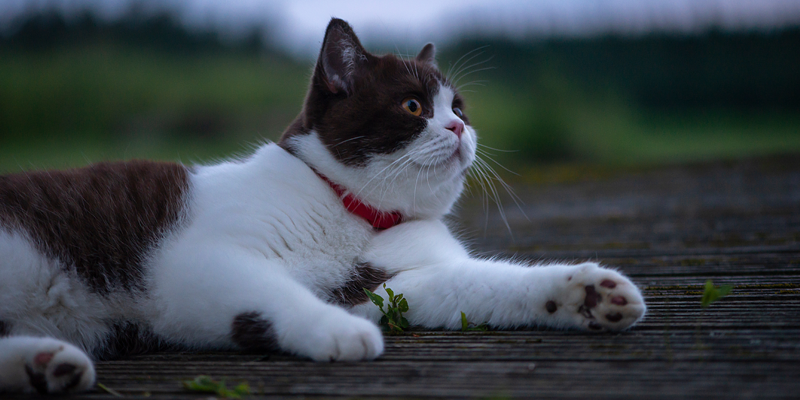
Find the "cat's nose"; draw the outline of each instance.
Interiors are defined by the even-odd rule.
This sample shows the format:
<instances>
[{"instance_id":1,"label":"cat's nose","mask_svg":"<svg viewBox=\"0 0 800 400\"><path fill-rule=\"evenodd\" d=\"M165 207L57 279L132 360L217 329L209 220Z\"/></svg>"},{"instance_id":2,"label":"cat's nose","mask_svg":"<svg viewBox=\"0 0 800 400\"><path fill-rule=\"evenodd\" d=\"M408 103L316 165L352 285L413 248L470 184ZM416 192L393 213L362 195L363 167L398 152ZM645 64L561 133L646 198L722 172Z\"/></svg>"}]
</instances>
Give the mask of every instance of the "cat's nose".
<instances>
[{"instance_id":1,"label":"cat's nose","mask_svg":"<svg viewBox=\"0 0 800 400\"><path fill-rule=\"evenodd\" d=\"M460 138L463 130L464 129L464 125L462 121L453 120L445 127L446 129L451 131L456 134L457 137Z\"/></svg>"}]
</instances>

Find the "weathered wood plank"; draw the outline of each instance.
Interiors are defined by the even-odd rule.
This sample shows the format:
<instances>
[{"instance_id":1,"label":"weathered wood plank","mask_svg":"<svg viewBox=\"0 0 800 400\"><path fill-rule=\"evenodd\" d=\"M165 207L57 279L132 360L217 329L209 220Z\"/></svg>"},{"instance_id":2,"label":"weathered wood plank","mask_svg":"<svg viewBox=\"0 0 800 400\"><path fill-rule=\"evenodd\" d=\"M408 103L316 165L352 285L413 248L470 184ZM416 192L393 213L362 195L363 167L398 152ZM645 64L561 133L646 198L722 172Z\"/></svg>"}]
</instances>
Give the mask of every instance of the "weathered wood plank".
<instances>
[{"instance_id":1,"label":"weathered wood plank","mask_svg":"<svg viewBox=\"0 0 800 400\"><path fill-rule=\"evenodd\" d=\"M207 398L208 394L190 393L179 382L202 374L250 384L258 398L322 397L327 398L590 398L594 399L685 398L795 398L800 391L800 156L777 159L599 174L602 180L515 186L526 204L521 207L529 219L506 198L505 207L514 236L510 236L504 222L494 210L485 215L477 201L463 207L464 226L478 249L488 254L504 254L527 260L596 260L621 268L643 289L649 309L646 319L629 332L596 334L535 329L483 333L411 330L407 335L386 337L386 355L371 363L314 363L282 354L203 353L157 353L97 364L99 381L130 398ZM731 294L705 310L700 305L703 284L707 280L735 286ZM108 394L97 390L84 396L93 399L113 398Z\"/></svg>"}]
</instances>

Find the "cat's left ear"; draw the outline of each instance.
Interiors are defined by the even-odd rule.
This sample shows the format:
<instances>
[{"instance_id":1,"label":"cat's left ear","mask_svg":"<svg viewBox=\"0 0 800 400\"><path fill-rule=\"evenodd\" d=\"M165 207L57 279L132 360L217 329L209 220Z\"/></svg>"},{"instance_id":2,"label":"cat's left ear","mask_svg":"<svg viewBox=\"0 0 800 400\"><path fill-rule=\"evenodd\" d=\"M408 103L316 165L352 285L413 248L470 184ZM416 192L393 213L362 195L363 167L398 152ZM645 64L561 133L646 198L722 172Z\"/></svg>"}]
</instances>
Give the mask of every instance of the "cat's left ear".
<instances>
[{"instance_id":1,"label":"cat's left ear","mask_svg":"<svg viewBox=\"0 0 800 400\"><path fill-rule=\"evenodd\" d=\"M420 52L415 59L419 62L428 64L434 67L438 68L435 58L436 53L436 49L433 43L427 43Z\"/></svg>"},{"instance_id":2,"label":"cat's left ear","mask_svg":"<svg viewBox=\"0 0 800 400\"><path fill-rule=\"evenodd\" d=\"M347 22L340 19L333 18L328 26L317 65L316 73L328 91L335 94L342 90L349 95L353 93L357 74L365 68L368 60L368 54Z\"/></svg>"}]
</instances>

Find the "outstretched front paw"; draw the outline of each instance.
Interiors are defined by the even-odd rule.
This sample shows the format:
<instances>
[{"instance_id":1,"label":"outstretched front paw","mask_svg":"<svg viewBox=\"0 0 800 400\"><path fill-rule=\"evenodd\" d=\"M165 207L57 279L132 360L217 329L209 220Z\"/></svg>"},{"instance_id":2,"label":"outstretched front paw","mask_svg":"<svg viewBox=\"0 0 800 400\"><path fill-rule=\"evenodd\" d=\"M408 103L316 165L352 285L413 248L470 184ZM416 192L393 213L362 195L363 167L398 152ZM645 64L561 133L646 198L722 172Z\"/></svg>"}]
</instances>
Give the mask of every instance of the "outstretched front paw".
<instances>
[{"instance_id":1,"label":"outstretched front paw","mask_svg":"<svg viewBox=\"0 0 800 400\"><path fill-rule=\"evenodd\" d=\"M574 270L567 274L563 292L558 294L544 305L547 312L569 320L572 324L584 329L600 331L605 330L617 331L628 328L641 319L644 315L646 308L643 298L638 288L627 278L616 271L600 267L593 263L586 263L576 266Z\"/></svg>"}]
</instances>

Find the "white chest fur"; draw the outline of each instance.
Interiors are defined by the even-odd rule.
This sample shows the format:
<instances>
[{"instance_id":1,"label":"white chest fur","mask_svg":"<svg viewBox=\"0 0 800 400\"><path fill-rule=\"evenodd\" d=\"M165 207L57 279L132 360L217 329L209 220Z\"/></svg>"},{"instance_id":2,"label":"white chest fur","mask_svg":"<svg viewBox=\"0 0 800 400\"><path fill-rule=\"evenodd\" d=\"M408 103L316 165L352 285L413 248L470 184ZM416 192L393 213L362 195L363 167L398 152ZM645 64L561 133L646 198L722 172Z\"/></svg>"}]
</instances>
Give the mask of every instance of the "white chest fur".
<instances>
[{"instance_id":1,"label":"white chest fur","mask_svg":"<svg viewBox=\"0 0 800 400\"><path fill-rule=\"evenodd\" d=\"M276 145L272 144L263 147L246 160L198 168L191 178L191 199L188 225L174 243L165 247L162 256L164 261L180 259L181 253L194 251L198 248L214 248L221 252L247 252L263 258L268 265L280 265L293 277L324 299L330 290L339 287L347 281L358 258L374 234L367 223L347 212L333 190L306 165Z\"/></svg>"}]
</instances>

